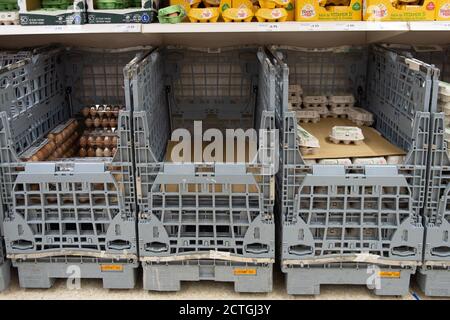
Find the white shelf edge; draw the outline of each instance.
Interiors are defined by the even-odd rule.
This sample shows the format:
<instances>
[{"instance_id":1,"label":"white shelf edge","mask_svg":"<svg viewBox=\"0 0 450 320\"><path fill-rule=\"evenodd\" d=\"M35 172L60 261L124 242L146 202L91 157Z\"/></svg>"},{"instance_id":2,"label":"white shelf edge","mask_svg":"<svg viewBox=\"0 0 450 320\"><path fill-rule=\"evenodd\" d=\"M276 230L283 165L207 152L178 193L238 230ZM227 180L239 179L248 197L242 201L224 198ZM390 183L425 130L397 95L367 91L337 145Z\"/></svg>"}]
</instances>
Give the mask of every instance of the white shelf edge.
<instances>
[{"instance_id":1,"label":"white shelf edge","mask_svg":"<svg viewBox=\"0 0 450 320\"><path fill-rule=\"evenodd\" d=\"M95 34L126 33L161 34L204 33L240 33L245 32L249 33L268 32L345 32L349 31L364 32L384 32L433 31L437 32L446 31L450 31L450 21L391 22L379 22L351 21L333 22L293 22L271 23L260 23L256 22L246 23L196 23L162 24L157 23L141 25L142 24L97 24L53 26L32 26L8 25L0 26L0 36L9 35L78 34Z\"/></svg>"},{"instance_id":2,"label":"white shelf edge","mask_svg":"<svg viewBox=\"0 0 450 320\"><path fill-rule=\"evenodd\" d=\"M52 35L59 34L84 34L107 33L141 33L142 29L141 24L88 24L84 25L77 25L45 26L30 26L10 25L0 26L0 35L43 35L48 34Z\"/></svg>"}]
</instances>

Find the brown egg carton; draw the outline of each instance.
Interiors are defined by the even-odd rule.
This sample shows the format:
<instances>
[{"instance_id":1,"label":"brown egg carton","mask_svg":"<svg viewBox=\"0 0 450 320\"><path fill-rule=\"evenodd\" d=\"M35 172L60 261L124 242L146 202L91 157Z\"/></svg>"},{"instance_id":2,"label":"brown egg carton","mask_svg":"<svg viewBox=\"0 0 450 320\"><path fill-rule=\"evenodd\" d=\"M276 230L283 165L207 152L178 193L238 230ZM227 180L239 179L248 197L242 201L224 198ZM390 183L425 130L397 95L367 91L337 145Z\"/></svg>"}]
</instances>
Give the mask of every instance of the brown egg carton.
<instances>
[{"instance_id":1,"label":"brown egg carton","mask_svg":"<svg viewBox=\"0 0 450 320\"><path fill-rule=\"evenodd\" d=\"M84 158L89 157L89 158L93 157L100 158L107 157L105 158L111 157L116 153L117 149L116 147L110 147L112 148L104 147L100 147L93 146L89 147L80 147L79 151L78 153L79 157Z\"/></svg>"},{"instance_id":2,"label":"brown egg carton","mask_svg":"<svg viewBox=\"0 0 450 320\"><path fill-rule=\"evenodd\" d=\"M86 117L84 123L87 128L97 128L95 129L102 128L117 128L118 122L117 117L104 117L102 118L98 116L94 116L96 117Z\"/></svg>"},{"instance_id":3,"label":"brown egg carton","mask_svg":"<svg viewBox=\"0 0 450 320\"><path fill-rule=\"evenodd\" d=\"M57 126L48 134L46 139L44 139L28 149L27 151L22 154L21 159L34 162L43 161L52 161L60 158L69 157L75 154L76 150L74 150L79 135L78 130L78 124L77 120L72 118L66 122Z\"/></svg>"},{"instance_id":4,"label":"brown egg carton","mask_svg":"<svg viewBox=\"0 0 450 320\"><path fill-rule=\"evenodd\" d=\"M106 117L111 118L109 117L113 117L117 118L121 110L125 110L126 108L125 106L119 105L93 105L89 107L88 106L84 107L81 111L81 113L84 118L88 118L89 117L93 118L97 116L101 118Z\"/></svg>"}]
</instances>

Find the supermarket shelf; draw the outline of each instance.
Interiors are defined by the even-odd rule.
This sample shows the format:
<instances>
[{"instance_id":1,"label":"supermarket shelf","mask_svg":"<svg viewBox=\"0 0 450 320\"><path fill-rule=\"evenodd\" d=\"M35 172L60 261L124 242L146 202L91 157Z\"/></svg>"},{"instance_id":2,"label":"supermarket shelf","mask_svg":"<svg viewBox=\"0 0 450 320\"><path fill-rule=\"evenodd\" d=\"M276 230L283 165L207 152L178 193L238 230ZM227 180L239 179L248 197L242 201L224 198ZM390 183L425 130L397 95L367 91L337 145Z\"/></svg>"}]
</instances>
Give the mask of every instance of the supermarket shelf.
<instances>
[{"instance_id":1,"label":"supermarket shelf","mask_svg":"<svg viewBox=\"0 0 450 320\"><path fill-rule=\"evenodd\" d=\"M210 23L150 24L146 25L132 24L116 24L68 26L0 26L0 32L1 46L10 48L45 44L53 42L58 42L68 45L100 46L109 48L148 44L155 45L172 44L210 47L253 43L262 45L270 43L303 46L330 46L348 44L363 44L383 41L400 43L435 44L442 44L450 42L450 22L372 22L356 21L354 22L295 22L273 23Z\"/></svg>"}]
</instances>

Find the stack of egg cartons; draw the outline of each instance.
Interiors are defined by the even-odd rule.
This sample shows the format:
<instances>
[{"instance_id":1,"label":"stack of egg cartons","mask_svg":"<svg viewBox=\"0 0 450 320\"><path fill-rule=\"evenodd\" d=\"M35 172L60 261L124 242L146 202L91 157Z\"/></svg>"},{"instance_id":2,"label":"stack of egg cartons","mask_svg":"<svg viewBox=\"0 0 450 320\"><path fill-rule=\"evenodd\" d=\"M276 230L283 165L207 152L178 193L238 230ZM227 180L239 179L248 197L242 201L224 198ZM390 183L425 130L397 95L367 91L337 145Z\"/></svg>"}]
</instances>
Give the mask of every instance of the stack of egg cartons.
<instances>
[{"instance_id":1,"label":"stack of egg cartons","mask_svg":"<svg viewBox=\"0 0 450 320\"><path fill-rule=\"evenodd\" d=\"M438 103L438 112L443 112L445 116L444 121L445 130L444 137L447 142L447 153L450 158L450 84L441 81L439 84Z\"/></svg>"}]
</instances>

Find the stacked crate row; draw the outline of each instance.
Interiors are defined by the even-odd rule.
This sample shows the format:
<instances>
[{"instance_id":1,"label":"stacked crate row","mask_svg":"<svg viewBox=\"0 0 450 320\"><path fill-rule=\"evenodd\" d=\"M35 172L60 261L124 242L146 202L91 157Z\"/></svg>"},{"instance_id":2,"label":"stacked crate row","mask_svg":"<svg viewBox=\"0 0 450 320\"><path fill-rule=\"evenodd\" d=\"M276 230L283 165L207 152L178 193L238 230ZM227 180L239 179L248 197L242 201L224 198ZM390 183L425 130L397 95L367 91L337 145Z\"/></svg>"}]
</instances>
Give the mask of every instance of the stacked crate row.
<instances>
[{"instance_id":1,"label":"stacked crate row","mask_svg":"<svg viewBox=\"0 0 450 320\"><path fill-rule=\"evenodd\" d=\"M379 295L402 295L408 292L410 278L422 260L423 228L421 218L421 209L424 205L430 119L430 98L432 86L432 67L416 60L409 60L377 46L369 48L342 48L315 50L287 47L276 47L272 49L277 61L279 90L284 90L285 99L277 101L277 125L281 131L280 153L282 165L278 173L278 200L280 211L281 235L280 248L282 269L286 276L287 291L292 294L319 294L321 284L365 284ZM304 92L327 94L342 92L352 93L360 104L373 113L377 130L392 143L409 152L403 163L396 165L331 165L307 164L302 158L296 138L297 121L295 112L288 110L288 87L290 83L301 84Z\"/></svg>"},{"instance_id":2,"label":"stacked crate row","mask_svg":"<svg viewBox=\"0 0 450 320\"><path fill-rule=\"evenodd\" d=\"M83 278L102 278L105 288L133 288L135 283L136 269L138 265L135 226L135 193L130 110L119 110L117 120L117 151L110 157L86 158L76 157L77 140L76 134L83 121L67 120L78 115L84 107L99 104L125 105L123 67L137 55L145 53L145 49L109 50L82 50L54 48L24 59L13 68L3 68L0 75L3 83L11 84L2 89L0 120L1 192L6 250L14 266L18 268L20 285L24 287L50 287L56 278L66 278L75 273ZM45 145L28 160L23 157L34 145Z\"/></svg>"},{"instance_id":3,"label":"stacked crate row","mask_svg":"<svg viewBox=\"0 0 450 320\"><path fill-rule=\"evenodd\" d=\"M24 287L50 287L55 278L68 278L77 269L81 278L101 278L105 288L134 288L138 263L142 264L145 290L180 290L180 282L206 280L234 282L236 292L268 292L272 290L272 275L275 256L275 223L277 219L281 268L285 275L289 294L319 294L321 284L365 284L379 295L399 295L407 293L412 273L428 273L426 284L436 286L435 275L448 277L445 235L448 229L448 159L444 135L444 113L436 113L438 68L379 46L333 48L312 50L290 47L255 48L189 49L170 46L154 50L139 48L116 50L48 48L0 70L0 83L12 84L1 89L0 121L0 184L6 253L19 271L20 285ZM409 152L400 164L316 164L304 160L297 139L297 114L288 105L315 95L336 96L338 92L355 96L355 104L373 113L376 128L388 141ZM281 161L264 161L261 153L252 161L174 161L169 153L174 131L183 128L195 136L198 119L209 129L256 129L259 151L275 154L277 150ZM45 146L46 155L35 153L24 158L35 145ZM75 150L70 154L70 147L54 155L57 149L72 140ZM425 249L423 221L428 229ZM441 294L448 285L441 281Z\"/></svg>"}]
</instances>

